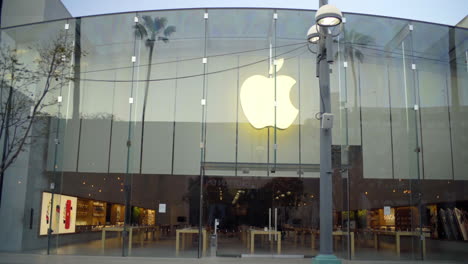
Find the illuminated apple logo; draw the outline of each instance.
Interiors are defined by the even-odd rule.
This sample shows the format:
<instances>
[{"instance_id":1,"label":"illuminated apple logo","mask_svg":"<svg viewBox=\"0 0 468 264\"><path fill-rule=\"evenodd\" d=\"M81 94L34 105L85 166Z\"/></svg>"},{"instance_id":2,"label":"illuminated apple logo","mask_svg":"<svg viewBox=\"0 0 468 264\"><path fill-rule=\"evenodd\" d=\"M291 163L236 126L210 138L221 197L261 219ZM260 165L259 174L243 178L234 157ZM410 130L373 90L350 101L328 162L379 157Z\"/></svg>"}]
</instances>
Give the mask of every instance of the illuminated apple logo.
<instances>
[{"instance_id":1,"label":"illuminated apple logo","mask_svg":"<svg viewBox=\"0 0 468 264\"><path fill-rule=\"evenodd\" d=\"M261 75L255 75L246 79L241 88L240 95L241 105L245 115L252 126L259 129L269 126L275 126L275 79L266 77ZM290 99L290 93L291 89L297 81L289 76L284 75L276 76L276 95L277 101L276 122L276 126L281 129L287 129L294 121L298 114L298 109L294 107ZM279 59L276 63L276 73L282 68L285 59ZM270 75L272 74L272 70L270 68Z\"/></svg>"}]
</instances>

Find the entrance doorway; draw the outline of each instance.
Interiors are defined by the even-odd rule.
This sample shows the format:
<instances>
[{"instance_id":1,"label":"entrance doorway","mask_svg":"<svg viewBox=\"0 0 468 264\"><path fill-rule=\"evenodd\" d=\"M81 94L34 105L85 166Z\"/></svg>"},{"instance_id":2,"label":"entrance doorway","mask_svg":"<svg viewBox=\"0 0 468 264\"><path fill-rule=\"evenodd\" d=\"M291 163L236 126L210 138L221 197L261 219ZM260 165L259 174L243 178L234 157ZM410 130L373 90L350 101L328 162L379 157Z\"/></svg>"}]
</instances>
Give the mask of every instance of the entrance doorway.
<instances>
[{"instance_id":1,"label":"entrance doorway","mask_svg":"<svg viewBox=\"0 0 468 264\"><path fill-rule=\"evenodd\" d=\"M316 255L318 251L319 207L319 178L291 177L260 177L254 176L221 177L213 176L206 176L204 183L204 216L212 234L215 221L219 221L217 241L217 256L243 257L263 255L274 256L310 257Z\"/></svg>"}]
</instances>

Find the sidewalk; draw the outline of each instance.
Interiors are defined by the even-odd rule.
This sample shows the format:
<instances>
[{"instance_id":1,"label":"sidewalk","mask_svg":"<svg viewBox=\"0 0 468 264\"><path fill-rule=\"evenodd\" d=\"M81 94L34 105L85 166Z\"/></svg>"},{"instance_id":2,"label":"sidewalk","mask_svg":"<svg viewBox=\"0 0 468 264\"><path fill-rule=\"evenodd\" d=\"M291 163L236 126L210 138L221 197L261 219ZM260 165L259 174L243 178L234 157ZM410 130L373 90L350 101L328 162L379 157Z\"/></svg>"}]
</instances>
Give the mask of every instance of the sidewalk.
<instances>
[{"instance_id":1,"label":"sidewalk","mask_svg":"<svg viewBox=\"0 0 468 264\"><path fill-rule=\"evenodd\" d=\"M236 263L247 264L277 264L281 263L294 264L310 264L312 260L311 259L257 258L211 258L195 259L173 258L155 258L133 257L118 257L96 256L83 256L61 255L52 255L48 256L44 255L13 253L0 253L0 264L86 264L129 264L131 263L146 264L213 264L217 263L226 264ZM343 260L343 264L356 264L360 263L365 264L369 264L373 263L378 264L424 264L436 264L444 263L449 264L457 262L402 261L351 261Z\"/></svg>"}]
</instances>

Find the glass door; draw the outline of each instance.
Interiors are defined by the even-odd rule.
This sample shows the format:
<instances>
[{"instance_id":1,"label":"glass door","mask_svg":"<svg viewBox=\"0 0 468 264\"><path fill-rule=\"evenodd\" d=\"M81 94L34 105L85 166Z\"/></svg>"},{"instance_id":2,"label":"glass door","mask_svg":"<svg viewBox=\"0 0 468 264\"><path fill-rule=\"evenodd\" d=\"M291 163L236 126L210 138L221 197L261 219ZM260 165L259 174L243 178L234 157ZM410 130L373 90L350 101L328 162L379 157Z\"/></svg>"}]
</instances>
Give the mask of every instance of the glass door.
<instances>
[{"instance_id":1,"label":"glass door","mask_svg":"<svg viewBox=\"0 0 468 264\"><path fill-rule=\"evenodd\" d=\"M281 250L271 251L271 254L281 254L285 256L298 257L311 256L315 254L318 247L319 211L319 202L318 198L319 186L319 178L313 178L291 177L276 178L271 181L272 219L272 229L275 235L273 237L274 242L280 241Z\"/></svg>"},{"instance_id":2,"label":"glass door","mask_svg":"<svg viewBox=\"0 0 468 264\"><path fill-rule=\"evenodd\" d=\"M272 230L272 207L271 192L268 187L271 180L269 178L253 176L247 177L225 177L209 176L205 178L204 188L204 201L205 223L211 237L216 233L217 241L216 253L210 251L210 253L219 256L227 256L238 257L242 255L251 254L251 243L250 236L252 232ZM263 242L270 241L268 236L254 234L254 252L263 254L267 253L263 246ZM219 223L218 224L215 232L215 223Z\"/></svg>"},{"instance_id":3,"label":"glass door","mask_svg":"<svg viewBox=\"0 0 468 264\"><path fill-rule=\"evenodd\" d=\"M269 256L274 257L278 255L294 257L312 256L316 254L318 246L319 210L319 182L319 178L281 177L262 177L254 176L230 177L206 176L204 186L204 216L207 230L211 237L216 233L216 256L233 257ZM209 249L209 254L214 254L213 249Z\"/></svg>"}]
</instances>

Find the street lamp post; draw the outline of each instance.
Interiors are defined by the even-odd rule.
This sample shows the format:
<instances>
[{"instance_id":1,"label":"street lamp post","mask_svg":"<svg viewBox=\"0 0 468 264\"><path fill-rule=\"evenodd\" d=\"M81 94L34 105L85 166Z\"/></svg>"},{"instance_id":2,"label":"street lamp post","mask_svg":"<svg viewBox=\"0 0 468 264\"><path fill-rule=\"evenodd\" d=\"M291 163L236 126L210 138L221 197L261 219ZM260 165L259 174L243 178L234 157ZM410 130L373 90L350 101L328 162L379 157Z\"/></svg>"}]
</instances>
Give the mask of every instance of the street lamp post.
<instances>
[{"instance_id":1,"label":"street lamp post","mask_svg":"<svg viewBox=\"0 0 468 264\"><path fill-rule=\"evenodd\" d=\"M330 72L329 63L333 63L331 28L342 23L342 14L337 8L328 4L328 0L319 0L319 9L316 14L316 24L311 27L307 34L307 40L311 43L318 44L317 55L317 77L319 78L320 110L321 115L320 144L320 250L319 255L312 260L314 264L342 263L333 253L333 220L332 209L333 205L332 201L333 197L332 192L332 157L331 159L333 115L331 113L330 86Z\"/></svg>"}]
</instances>

